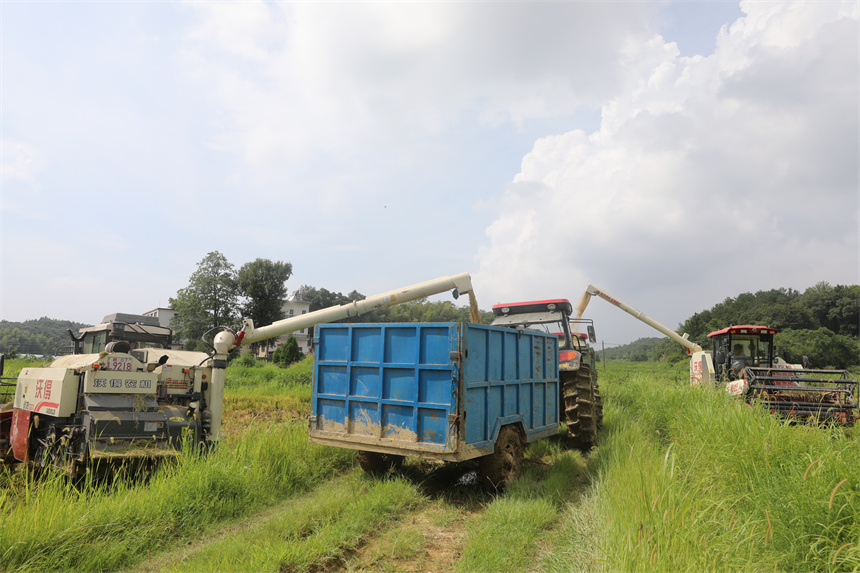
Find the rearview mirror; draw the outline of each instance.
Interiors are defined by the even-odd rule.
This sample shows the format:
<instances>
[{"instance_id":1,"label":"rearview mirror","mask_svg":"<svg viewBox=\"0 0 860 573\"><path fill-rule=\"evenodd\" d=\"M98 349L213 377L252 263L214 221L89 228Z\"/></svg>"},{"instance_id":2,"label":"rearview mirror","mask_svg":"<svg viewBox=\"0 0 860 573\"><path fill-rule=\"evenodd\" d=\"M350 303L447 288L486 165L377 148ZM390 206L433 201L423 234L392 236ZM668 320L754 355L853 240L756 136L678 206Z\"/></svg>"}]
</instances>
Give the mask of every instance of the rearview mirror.
<instances>
[{"instance_id":1,"label":"rearview mirror","mask_svg":"<svg viewBox=\"0 0 860 573\"><path fill-rule=\"evenodd\" d=\"M589 340L592 343L596 343L596 336L595 331L593 325L588 325L587 328Z\"/></svg>"}]
</instances>

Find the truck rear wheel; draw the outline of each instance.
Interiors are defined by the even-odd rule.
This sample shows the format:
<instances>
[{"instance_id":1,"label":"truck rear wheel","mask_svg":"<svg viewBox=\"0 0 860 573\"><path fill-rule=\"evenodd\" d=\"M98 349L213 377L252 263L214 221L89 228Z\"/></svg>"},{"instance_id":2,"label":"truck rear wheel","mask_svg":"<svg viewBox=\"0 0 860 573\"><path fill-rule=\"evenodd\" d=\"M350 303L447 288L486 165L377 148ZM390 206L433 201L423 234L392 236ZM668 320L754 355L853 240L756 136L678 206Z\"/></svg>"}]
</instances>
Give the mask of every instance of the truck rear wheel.
<instances>
[{"instance_id":1,"label":"truck rear wheel","mask_svg":"<svg viewBox=\"0 0 860 573\"><path fill-rule=\"evenodd\" d=\"M479 463L479 474L483 483L487 486L498 491L504 489L512 484L520 474L523 458L523 444L520 434L515 427L509 425L501 428L494 446L494 453L480 458Z\"/></svg>"},{"instance_id":2,"label":"truck rear wheel","mask_svg":"<svg viewBox=\"0 0 860 573\"><path fill-rule=\"evenodd\" d=\"M367 451L359 451L357 455L360 467L367 473L379 477L381 477L399 470L404 460L404 456Z\"/></svg>"},{"instance_id":3,"label":"truck rear wheel","mask_svg":"<svg viewBox=\"0 0 860 573\"><path fill-rule=\"evenodd\" d=\"M602 426L602 404L596 380L596 376L588 365L583 365L574 376L566 380L563 387L563 399L569 439L572 446L583 450L587 450L593 447L597 440L597 429Z\"/></svg>"}]
</instances>

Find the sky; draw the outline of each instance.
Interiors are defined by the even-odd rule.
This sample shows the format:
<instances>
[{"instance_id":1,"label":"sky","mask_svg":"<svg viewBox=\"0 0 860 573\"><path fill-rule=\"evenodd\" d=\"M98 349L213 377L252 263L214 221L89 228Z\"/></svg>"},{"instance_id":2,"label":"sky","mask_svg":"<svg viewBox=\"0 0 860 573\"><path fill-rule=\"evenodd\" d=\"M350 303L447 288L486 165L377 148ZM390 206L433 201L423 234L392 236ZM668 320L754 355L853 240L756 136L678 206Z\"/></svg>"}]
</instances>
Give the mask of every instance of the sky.
<instances>
[{"instance_id":1,"label":"sky","mask_svg":"<svg viewBox=\"0 0 860 573\"><path fill-rule=\"evenodd\" d=\"M288 290L306 286L373 295L434 278L469 271L480 308L513 301L566 297L575 303L590 282L674 329L691 315L741 293L780 288L803 290L819 282L860 285L860 25L860 2L746 2L9 2L0 4L0 320L16 321L47 317L93 324L112 312L140 313L167 306L209 252L220 252L237 268L260 257L293 264ZM603 344L621 344L659 333L601 300L594 300L586 310Z\"/></svg>"}]
</instances>

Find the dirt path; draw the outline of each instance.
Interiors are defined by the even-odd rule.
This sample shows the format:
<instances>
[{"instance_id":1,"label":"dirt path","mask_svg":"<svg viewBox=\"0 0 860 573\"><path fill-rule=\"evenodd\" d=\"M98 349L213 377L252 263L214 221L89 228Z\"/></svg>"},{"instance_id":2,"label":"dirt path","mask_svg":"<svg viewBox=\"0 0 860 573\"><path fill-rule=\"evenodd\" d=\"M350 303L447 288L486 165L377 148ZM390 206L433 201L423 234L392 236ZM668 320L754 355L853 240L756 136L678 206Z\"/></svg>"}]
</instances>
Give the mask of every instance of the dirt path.
<instances>
[{"instance_id":1,"label":"dirt path","mask_svg":"<svg viewBox=\"0 0 860 573\"><path fill-rule=\"evenodd\" d=\"M407 510L391 517L381 526L363 533L356 543L335 546L309 566L282 565L281 570L329 573L352 571L429 572L449 572L454 570L469 540L469 533L476 528L485 510L497 497L478 486L474 463L446 464L409 460L399 476L414 487L419 501ZM258 532L272 531L283 517L303 505L312 505L343 491L356 488L356 479L365 488L354 494L360 497L369 495L366 489L372 482L355 470L321 484L314 490L235 521L214 525L192 540L130 568L130 573L182 570L184 563L189 571L196 570L207 551L216 556L225 541L256 538ZM571 476L570 501L560 514L574 510L586 486L582 472ZM553 551L552 536L549 531L534 551L539 558ZM538 458L526 460L538 475L548 472L552 466Z\"/></svg>"}]
</instances>

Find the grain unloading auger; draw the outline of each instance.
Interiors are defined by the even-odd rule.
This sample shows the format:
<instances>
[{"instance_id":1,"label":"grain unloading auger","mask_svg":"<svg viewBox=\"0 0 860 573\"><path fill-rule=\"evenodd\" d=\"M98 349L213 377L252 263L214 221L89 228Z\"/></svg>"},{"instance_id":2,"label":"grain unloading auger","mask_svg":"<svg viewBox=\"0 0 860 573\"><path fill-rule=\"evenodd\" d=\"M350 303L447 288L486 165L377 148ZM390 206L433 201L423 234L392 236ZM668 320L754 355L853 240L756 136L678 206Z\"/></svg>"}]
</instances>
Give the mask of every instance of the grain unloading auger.
<instances>
[{"instance_id":1,"label":"grain unloading auger","mask_svg":"<svg viewBox=\"0 0 860 573\"><path fill-rule=\"evenodd\" d=\"M774 339L777 329L758 325L740 325L732 326L707 334L712 343L712 350L707 351L698 345L602 290L589 284L576 307L580 317L593 295L600 297L656 329L686 347L691 355L690 368L690 384L717 383L725 384L726 392L731 395L743 396L747 402L759 402L770 411L790 419L831 422L843 425L853 425L860 415L857 396L858 384L846 370L815 370L806 368L806 356L802 364L790 364L776 354Z\"/></svg>"},{"instance_id":2,"label":"grain unloading auger","mask_svg":"<svg viewBox=\"0 0 860 573\"><path fill-rule=\"evenodd\" d=\"M715 370L711 354L696 343L681 335L629 305L593 285L589 284L576 306L578 319L582 316L592 296L598 296L659 331L685 347L691 356L690 367L690 384L698 384L709 383L714 380Z\"/></svg>"},{"instance_id":3,"label":"grain unloading auger","mask_svg":"<svg viewBox=\"0 0 860 573\"><path fill-rule=\"evenodd\" d=\"M0 404L0 463L28 463L38 468L55 467L75 477L87 471L89 461L137 464L171 456L186 442L207 448L219 441L228 351L322 323L351 318L379 309L451 290L456 297L473 291L468 272L397 289L361 300L304 314L257 329L249 318L238 333L226 328L215 335L212 354L171 349L173 332L150 317L125 314L110 315L99 325L82 329L80 336L73 336L75 353L57 358L48 368L24 368L15 382L14 400ZM0 377L3 362L0 354Z\"/></svg>"}]
</instances>

